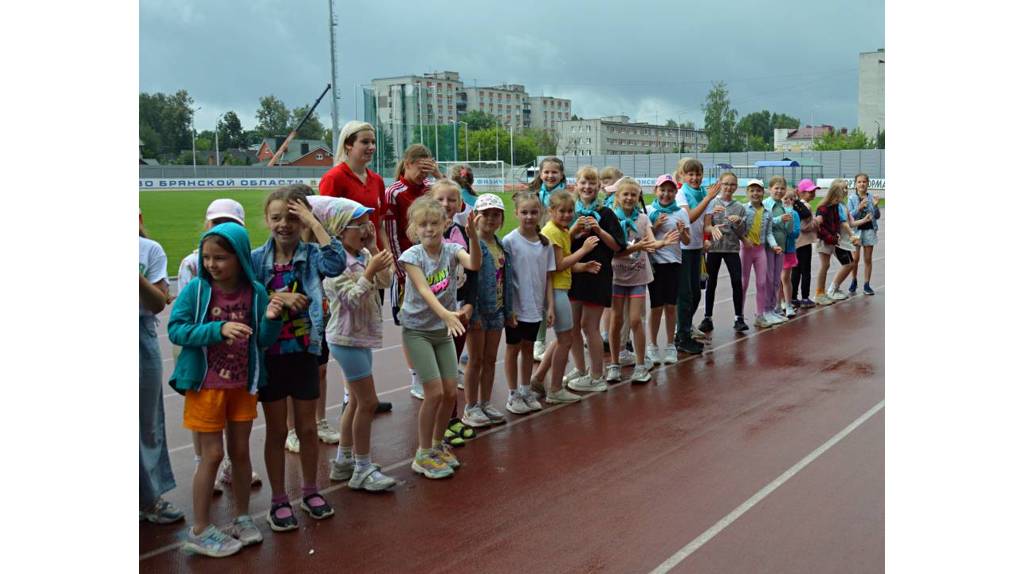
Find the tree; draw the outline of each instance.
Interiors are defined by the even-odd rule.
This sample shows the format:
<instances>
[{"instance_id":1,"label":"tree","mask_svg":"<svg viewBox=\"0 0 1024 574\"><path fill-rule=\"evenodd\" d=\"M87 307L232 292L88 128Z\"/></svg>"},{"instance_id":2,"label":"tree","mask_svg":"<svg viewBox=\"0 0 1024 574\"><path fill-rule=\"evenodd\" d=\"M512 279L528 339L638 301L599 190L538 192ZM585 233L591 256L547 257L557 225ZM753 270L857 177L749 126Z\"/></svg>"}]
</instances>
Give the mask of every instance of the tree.
<instances>
[{"instance_id":1,"label":"tree","mask_svg":"<svg viewBox=\"0 0 1024 574\"><path fill-rule=\"evenodd\" d=\"M325 128L323 131L322 138L321 138L333 152L334 148L333 141L333 132L332 128Z\"/></svg>"},{"instance_id":2,"label":"tree","mask_svg":"<svg viewBox=\"0 0 1024 574\"><path fill-rule=\"evenodd\" d=\"M767 110L748 114L739 121L736 128L742 142L746 144L746 149L752 151L767 151L773 147L774 141L774 130L781 128L794 129L799 127L799 120L783 114L772 113Z\"/></svg>"},{"instance_id":3,"label":"tree","mask_svg":"<svg viewBox=\"0 0 1024 574\"><path fill-rule=\"evenodd\" d=\"M256 114L257 121L256 132L260 138L281 135L285 135L289 132L289 128L288 124L290 117L288 110L282 101L272 95L259 98L260 104Z\"/></svg>"},{"instance_id":4,"label":"tree","mask_svg":"<svg viewBox=\"0 0 1024 574\"><path fill-rule=\"evenodd\" d=\"M314 111L304 125L297 132L296 138L301 139L312 139L317 140L322 139L325 129L318 116L317 112ZM290 126L297 126L309 109L309 105L296 108L292 111Z\"/></svg>"},{"instance_id":5,"label":"tree","mask_svg":"<svg viewBox=\"0 0 1024 574\"><path fill-rule=\"evenodd\" d=\"M885 130L882 130L878 135L876 141L876 147L879 149L885 149Z\"/></svg>"},{"instance_id":6,"label":"tree","mask_svg":"<svg viewBox=\"0 0 1024 574\"><path fill-rule=\"evenodd\" d=\"M210 130L205 130L196 134L195 145L197 151L209 151L213 150L213 145L215 141L214 132Z\"/></svg>"},{"instance_id":7,"label":"tree","mask_svg":"<svg viewBox=\"0 0 1024 574\"><path fill-rule=\"evenodd\" d=\"M462 121L465 121L470 131L475 131L489 129L499 125L499 121L497 117L480 110L475 110L465 113L462 117Z\"/></svg>"},{"instance_id":8,"label":"tree","mask_svg":"<svg viewBox=\"0 0 1024 574\"><path fill-rule=\"evenodd\" d=\"M241 123L236 113L232 111L228 111L221 118L216 127L218 133L219 143L222 149L226 149L242 147L245 145L244 136L244 131Z\"/></svg>"},{"instance_id":9,"label":"tree","mask_svg":"<svg viewBox=\"0 0 1024 574\"><path fill-rule=\"evenodd\" d=\"M736 133L737 111L731 107L725 82L716 82L707 95L702 108L705 114L704 126L708 139L707 152L723 152L738 151L740 147L737 140Z\"/></svg>"},{"instance_id":10,"label":"tree","mask_svg":"<svg viewBox=\"0 0 1024 574\"><path fill-rule=\"evenodd\" d=\"M140 93L139 100L139 116L140 138L143 142L143 153L150 157L172 155L183 149L191 149L191 138L192 106L194 102L185 90L180 90L172 95L157 93L152 94Z\"/></svg>"},{"instance_id":11,"label":"tree","mask_svg":"<svg viewBox=\"0 0 1024 574\"><path fill-rule=\"evenodd\" d=\"M829 132L814 138L813 149L817 151L844 150L861 149L870 149L875 148L875 142L868 137L862 130L856 128L850 132L846 133L835 131Z\"/></svg>"}]
</instances>

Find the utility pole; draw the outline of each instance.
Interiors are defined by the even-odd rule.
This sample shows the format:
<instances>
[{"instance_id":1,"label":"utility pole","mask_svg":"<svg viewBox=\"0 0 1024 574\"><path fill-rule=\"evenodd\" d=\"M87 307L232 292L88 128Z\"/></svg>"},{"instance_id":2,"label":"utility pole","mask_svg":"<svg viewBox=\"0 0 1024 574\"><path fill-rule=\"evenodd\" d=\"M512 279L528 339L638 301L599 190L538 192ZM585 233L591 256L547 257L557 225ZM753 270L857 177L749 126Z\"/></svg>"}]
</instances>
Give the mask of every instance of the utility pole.
<instances>
[{"instance_id":1,"label":"utility pole","mask_svg":"<svg viewBox=\"0 0 1024 574\"><path fill-rule=\"evenodd\" d=\"M193 177L197 177L196 154L196 142L195 144L196 133L194 127L194 118L195 112L201 110L201 107L197 107L191 114L190 121L192 140L193 173Z\"/></svg>"},{"instance_id":2,"label":"utility pole","mask_svg":"<svg viewBox=\"0 0 1024 574\"><path fill-rule=\"evenodd\" d=\"M338 64L336 56L336 51L337 47L336 40L338 23L337 20L337 13L335 5L335 0L328 0L329 6L329 24L331 75L332 97L331 113L332 115L332 145L336 150L340 142L338 140L340 131L339 126L339 116L338 105L340 98L340 90L338 80Z\"/></svg>"}]
</instances>

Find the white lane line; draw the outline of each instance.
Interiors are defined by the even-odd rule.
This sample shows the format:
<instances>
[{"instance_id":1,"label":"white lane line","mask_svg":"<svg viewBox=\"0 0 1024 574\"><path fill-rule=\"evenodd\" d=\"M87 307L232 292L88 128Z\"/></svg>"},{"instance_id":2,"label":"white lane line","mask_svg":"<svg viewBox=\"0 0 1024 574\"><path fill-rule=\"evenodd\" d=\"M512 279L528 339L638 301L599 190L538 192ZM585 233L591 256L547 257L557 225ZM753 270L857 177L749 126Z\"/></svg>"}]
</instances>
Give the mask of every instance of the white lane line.
<instances>
[{"instance_id":1,"label":"white lane line","mask_svg":"<svg viewBox=\"0 0 1024 574\"><path fill-rule=\"evenodd\" d=\"M549 414L570 406L576 403L562 403L548 406L541 411L520 417L501 425L493 426L482 432L477 432L474 440L478 440L482 437L509 429L541 416ZM818 307L774 328L757 331L715 347L704 352L713 352L768 333L774 332L797 321L828 309L828 307ZM177 542L160 547L140 556L140 562L180 547L183 543ZM410 464L414 458L410 457L384 467L382 471L386 473ZM610 384L607 393L614 392L618 389L634 387L627 379L618 383ZM344 481L321 490L320 494L326 494L348 487ZM677 361L677 365L705 356L703 355L691 355ZM582 396L580 402L602 394L603 393L590 393ZM651 368L651 372L669 367L669 365L664 365ZM263 516L269 509L252 514L254 516ZM172 450L171 452L182 450L192 445L186 445ZM289 501L294 506L302 500L299 498ZM406 386L386 393L401 391L410 387ZM878 292L884 290L884 284L877 287ZM399 481L399 486L403 486L407 481ZM331 410L341 405L335 405L327 409ZM253 429L265 427L265 423ZM499 360L496 364L501 364L505 360ZM867 297L860 294L855 297Z\"/></svg>"},{"instance_id":2,"label":"white lane line","mask_svg":"<svg viewBox=\"0 0 1024 574\"><path fill-rule=\"evenodd\" d=\"M705 531L657 567L652 570L650 574L663 574L668 572L716 536L731 524L803 469L868 420L883 408L885 403L883 399L849 425L784 472Z\"/></svg>"}]
</instances>

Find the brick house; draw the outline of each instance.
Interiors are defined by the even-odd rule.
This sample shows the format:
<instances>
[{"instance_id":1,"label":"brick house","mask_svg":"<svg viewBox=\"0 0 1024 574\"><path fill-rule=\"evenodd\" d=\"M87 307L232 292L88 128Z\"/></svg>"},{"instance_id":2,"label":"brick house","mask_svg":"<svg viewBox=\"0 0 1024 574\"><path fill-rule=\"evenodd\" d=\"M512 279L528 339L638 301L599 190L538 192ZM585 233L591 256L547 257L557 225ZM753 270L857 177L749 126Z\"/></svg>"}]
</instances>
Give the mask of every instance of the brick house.
<instances>
[{"instance_id":1,"label":"brick house","mask_svg":"<svg viewBox=\"0 0 1024 574\"><path fill-rule=\"evenodd\" d=\"M774 151L779 152L791 152L808 151L813 149L814 137L819 137L834 132L834 126L823 124L816 126L805 126L795 129L778 128L774 130Z\"/></svg>"},{"instance_id":2,"label":"brick house","mask_svg":"<svg viewBox=\"0 0 1024 574\"><path fill-rule=\"evenodd\" d=\"M333 156L327 144L321 140L314 140L296 139L291 141L276 165L301 166L324 166L329 167L333 166ZM281 137L263 138L259 146L256 159L258 163L265 164L272 158L278 147L287 138Z\"/></svg>"}]
</instances>

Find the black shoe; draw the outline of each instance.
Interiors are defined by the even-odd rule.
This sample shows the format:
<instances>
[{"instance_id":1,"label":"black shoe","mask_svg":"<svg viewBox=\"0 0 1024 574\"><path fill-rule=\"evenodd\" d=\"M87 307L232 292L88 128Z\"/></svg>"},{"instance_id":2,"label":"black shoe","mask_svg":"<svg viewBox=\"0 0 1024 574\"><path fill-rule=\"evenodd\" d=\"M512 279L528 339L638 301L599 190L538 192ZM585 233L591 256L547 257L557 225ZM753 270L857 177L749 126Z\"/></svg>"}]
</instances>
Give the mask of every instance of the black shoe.
<instances>
[{"instance_id":1,"label":"black shoe","mask_svg":"<svg viewBox=\"0 0 1024 574\"><path fill-rule=\"evenodd\" d=\"M610 345L608 341L607 340L603 340L603 344L602 345L604 354L605 353L610 353Z\"/></svg>"},{"instance_id":2,"label":"black shoe","mask_svg":"<svg viewBox=\"0 0 1024 574\"><path fill-rule=\"evenodd\" d=\"M318 493L315 493L311 495L303 497L299 507L309 514L313 518L319 520L327 518L334 515L334 511L323 496ZM319 497L323 502L323 504L316 506L310 506L309 501L315 497Z\"/></svg>"},{"instance_id":3,"label":"black shoe","mask_svg":"<svg viewBox=\"0 0 1024 574\"><path fill-rule=\"evenodd\" d=\"M677 351L685 353L698 355L703 353L704 346L691 339L686 339L675 344Z\"/></svg>"},{"instance_id":4,"label":"black shoe","mask_svg":"<svg viewBox=\"0 0 1024 574\"><path fill-rule=\"evenodd\" d=\"M625 349L630 352L634 352L634 349L631 340L628 340L625 345Z\"/></svg>"},{"instance_id":5,"label":"black shoe","mask_svg":"<svg viewBox=\"0 0 1024 574\"><path fill-rule=\"evenodd\" d=\"M392 403L385 401L378 401L378 404L375 410L375 414L379 414L391 412L392 408Z\"/></svg>"},{"instance_id":6,"label":"black shoe","mask_svg":"<svg viewBox=\"0 0 1024 574\"><path fill-rule=\"evenodd\" d=\"M708 333L712 331L714 327L712 321L710 317L705 317L699 325L698 330L704 333Z\"/></svg>"},{"instance_id":7,"label":"black shoe","mask_svg":"<svg viewBox=\"0 0 1024 574\"><path fill-rule=\"evenodd\" d=\"M738 332L747 331L749 328L742 318L738 318L734 323L734 330Z\"/></svg>"}]
</instances>

